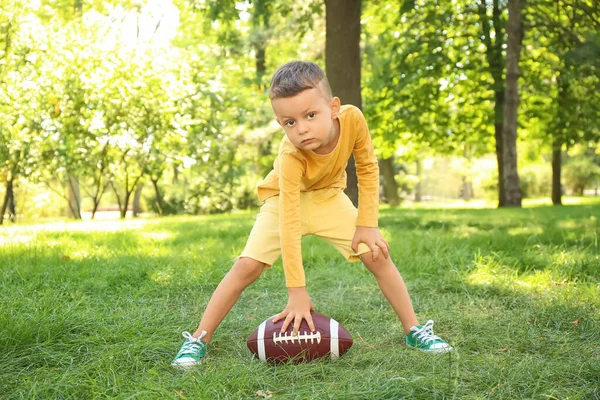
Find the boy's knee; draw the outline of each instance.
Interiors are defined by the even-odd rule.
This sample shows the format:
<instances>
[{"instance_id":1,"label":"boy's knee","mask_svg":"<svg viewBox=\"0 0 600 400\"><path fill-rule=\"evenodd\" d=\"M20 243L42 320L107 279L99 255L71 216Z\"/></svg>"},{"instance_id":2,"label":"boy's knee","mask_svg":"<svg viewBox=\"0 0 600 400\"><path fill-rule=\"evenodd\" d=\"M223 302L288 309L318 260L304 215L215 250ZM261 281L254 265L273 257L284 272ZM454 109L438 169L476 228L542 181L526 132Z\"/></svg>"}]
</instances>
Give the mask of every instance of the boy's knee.
<instances>
[{"instance_id":1,"label":"boy's knee","mask_svg":"<svg viewBox=\"0 0 600 400\"><path fill-rule=\"evenodd\" d=\"M232 268L232 271L246 279L255 279L259 277L263 270L266 264L248 257L240 257L235 263Z\"/></svg>"},{"instance_id":2,"label":"boy's knee","mask_svg":"<svg viewBox=\"0 0 600 400\"><path fill-rule=\"evenodd\" d=\"M359 257L367 269L376 277L378 277L384 274L390 270L390 268L395 268L394 263L389 259L385 259L381 254L377 261L373 261L371 251L360 255Z\"/></svg>"}]
</instances>

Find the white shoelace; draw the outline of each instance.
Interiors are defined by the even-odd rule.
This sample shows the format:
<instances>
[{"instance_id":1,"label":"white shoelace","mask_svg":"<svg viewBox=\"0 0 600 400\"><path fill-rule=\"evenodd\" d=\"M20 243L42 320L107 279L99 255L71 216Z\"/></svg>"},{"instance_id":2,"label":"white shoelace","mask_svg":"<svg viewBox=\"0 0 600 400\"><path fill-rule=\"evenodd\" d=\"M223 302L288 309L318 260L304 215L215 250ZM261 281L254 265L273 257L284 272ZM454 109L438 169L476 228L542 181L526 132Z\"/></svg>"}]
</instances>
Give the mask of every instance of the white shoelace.
<instances>
[{"instance_id":1,"label":"white shoelace","mask_svg":"<svg viewBox=\"0 0 600 400\"><path fill-rule=\"evenodd\" d=\"M414 327L410 328L413 333L414 331L413 335L416 339L428 344L433 341L437 340L441 340L441 338L434 334L432 329L435 321L428 320L426 324L420 328Z\"/></svg>"},{"instance_id":2,"label":"white shoelace","mask_svg":"<svg viewBox=\"0 0 600 400\"><path fill-rule=\"evenodd\" d=\"M181 352L187 353L188 352L196 352L200 348L206 345L200 340L208 333L206 331L202 331L201 335L197 338L194 338L189 332L185 331L182 334L185 339L187 339L187 342L185 342Z\"/></svg>"}]
</instances>

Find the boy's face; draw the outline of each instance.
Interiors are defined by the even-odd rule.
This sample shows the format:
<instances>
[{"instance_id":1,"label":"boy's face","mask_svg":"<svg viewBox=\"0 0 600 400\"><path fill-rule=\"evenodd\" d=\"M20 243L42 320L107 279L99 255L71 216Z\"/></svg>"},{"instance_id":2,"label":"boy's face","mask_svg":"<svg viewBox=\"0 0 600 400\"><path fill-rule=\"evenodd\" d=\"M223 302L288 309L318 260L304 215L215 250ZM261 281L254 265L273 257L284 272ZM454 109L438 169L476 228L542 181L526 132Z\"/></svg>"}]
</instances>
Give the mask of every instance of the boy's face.
<instances>
[{"instance_id":1,"label":"boy's face","mask_svg":"<svg viewBox=\"0 0 600 400\"><path fill-rule=\"evenodd\" d=\"M304 150L311 150L317 153L326 154L332 151L335 146L338 130L336 121L340 107L340 101L338 97L329 98L320 87L305 90L293 97L275 99L271 101L277 121L282 127L286 135L295 147Z\"/></svg>"}]
</instances>

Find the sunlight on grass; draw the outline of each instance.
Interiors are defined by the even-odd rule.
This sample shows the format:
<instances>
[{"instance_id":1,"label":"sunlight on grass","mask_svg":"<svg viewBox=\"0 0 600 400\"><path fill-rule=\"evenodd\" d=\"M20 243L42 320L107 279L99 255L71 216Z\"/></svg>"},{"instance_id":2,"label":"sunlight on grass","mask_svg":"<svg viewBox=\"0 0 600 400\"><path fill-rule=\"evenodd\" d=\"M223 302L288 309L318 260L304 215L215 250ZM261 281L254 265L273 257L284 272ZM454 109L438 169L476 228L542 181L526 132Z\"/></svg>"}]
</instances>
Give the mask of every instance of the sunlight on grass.
<instances>
[{"instance_id":1,"label":"sunlight on grass","mask_svg":"<svg viewBox=\"0 0 600 400\"><path fill-rule=\"evenodd\" d=\"M538 270L530 274L517 274L514 270L498 265L483 265L475 271L469 274L466 278L467 282L474 285L495 285L501 287L508 288L526 293L539 292L545 291L558 284L564 284L564 281L553 281L552 272L548 270Z\"/></svg>"},{"instance_id":2,"label":"sunlight on grass","mask_svg":"<svg viewBox=\"0 0 600 400\"><path fill-rule=\"evenodd\" d=\"M402 204L402 207L420 209L490 209L497 208L498 203L496 199L475 199L467 201L460 199L444 199L439 200L419 202L407 201ZM592 197L577 197L563 196L562 201L563 205L600 205L600 196ZM550 198L545 197L543 198L527 198L523 199L522 204L525 208L531 207L552 206L552 202Z\"/></svg>"},{"instance_id":3,"label":"sunlight on grass","mask_svg":"<svg viewBox=\"0 0 600 400\"><path fill-rule=\"evenodd\" d=\"M150 279L156 283L162 285L168 284L172 279L173 275L173 268L171 267L167 267L166 269L158 271L153 272L150 276Z\"/></svg>"},{"instance_id":4,"label":"sunlight on grass","mask_svg":"<svg viewBox=\"0 0 600 400\"><path fill-rule=\"evenodd\" d=\"M45 232L82 232L86 233L93 232L111 232L142 229L151 224L157 224L161 221L154 219L133 219L131 220L97 221L66 221L20 225L9 225L0 232L0 245L11 243L26 243L34 239L38 233Z\"/></svg>"},{"instance_id":5,"label":"sunlight on grass","mask_svg":"<svg viewBox=\"0 0 600 400\"><path fill-rule=\"evenodd\" d=\"M494 208L497 206L497 202L493 200L478 199L467 201L459 199L445 199L438 201L433 201L419 202L407 201L403 206L420 209L436 209L440 208L445 209L462 209L460 208L477 209Z\"/></svg>"},{"instance_id":6,"label":"sunlight on grass","mask_svg":"<svg viewBox=\"0 0 600 400\"><path fill-rule=\"evenodd\" d=\"M171 232L163 231L160 231L156 232L140 232L139 235L144 238L156 241L166 241L174 238L174 234Z\"/></svg>"},{"instance_id":7,"label":"sunlight on grass","mask_svg":"<svg viewBox=\"0 0 600 400\"><path fill-rule=\"evenodd\" d=\"M477 234L481 232L481 229L480 229L476 227L465 225L459 225L452 228L450 232L456 233L458 237L463 238L467 238L473 235Z\"/></svg>"},{"instance_id":8,"label":"sunlight on grass","mask_svg":"<svg viewBox=\"0 0 600 400\"><path fill-rule=\"evenodd\" d=\"M507 233L512 236L523 235L538 235L543 234L543 230L542 227L538 226L525 226L521 227L517 227L509 229L508 229Z\"/></svg>"}]
</instances>

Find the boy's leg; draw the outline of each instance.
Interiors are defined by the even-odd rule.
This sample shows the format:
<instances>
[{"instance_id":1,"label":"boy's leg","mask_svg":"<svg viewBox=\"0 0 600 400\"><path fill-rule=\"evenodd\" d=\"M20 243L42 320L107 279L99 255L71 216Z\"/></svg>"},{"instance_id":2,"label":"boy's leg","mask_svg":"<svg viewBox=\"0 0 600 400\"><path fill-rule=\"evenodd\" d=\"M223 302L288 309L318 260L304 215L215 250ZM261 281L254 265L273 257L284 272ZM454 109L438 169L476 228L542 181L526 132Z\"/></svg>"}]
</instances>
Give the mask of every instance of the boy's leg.
<instances>
[{"instance_id":1,"label":"boy's leg","mask_svg":"<svg viewBox=\"0 0 600 400\"><path fill-rule=\"evenodd\" d=\"M192 336L199 337L204 330L206 333L202 340L208 344L215 330L225 317L239 298L245 288L255 281L261 274L265 266L262 262L246 257L240 257L234 264L231 269L222 280L214 292L209 302L203 315L198 328Z\"/></svg>"},{"instance_id":2,"label":"boy's leg","mask_svg":"<svg viewBox=\"0 0 600 400\"><path fill-rule=\"evenodd\" d=\"M365 265L374 275L384 295L398 316L406 333L410 333L410 328L418 324L406 286L399 272L391 260L380 256L375 263L372 259L372 254L369 248L363 243L358 244L358 252L354 251L351 246L356 227L355 223L358 212L348 197L340 190L331 195L311 208L313 212L312 218L315 224L313 233L329 242L349 261L355 261L362 260ZM322 191L319 196L328 196L328 192Z\"/></svg>"},{"instance_id":3,"label":"boy's leg","mask_svg":"<svg viewBox=\"0 0 600 400\"><path fill-rule=\"evenodd\" d=\"M371 252L360 254L360 258L369 271L374 275L382 292L398 316L403 326L404 332L410 334L410 328L418 325L418 323L406 285L398 270L390 258L386 259L380 255L377 261L373 261Z\"/></svg>"}]
</instances>

